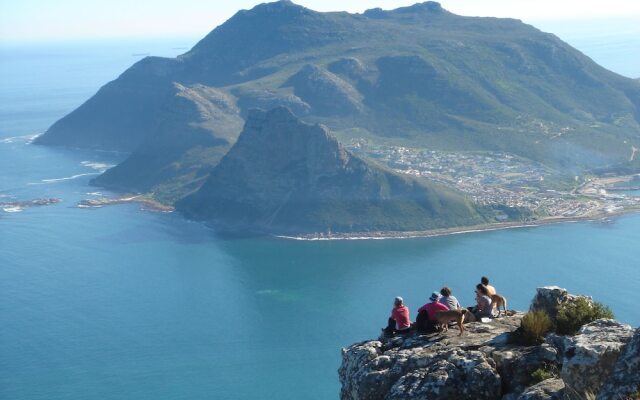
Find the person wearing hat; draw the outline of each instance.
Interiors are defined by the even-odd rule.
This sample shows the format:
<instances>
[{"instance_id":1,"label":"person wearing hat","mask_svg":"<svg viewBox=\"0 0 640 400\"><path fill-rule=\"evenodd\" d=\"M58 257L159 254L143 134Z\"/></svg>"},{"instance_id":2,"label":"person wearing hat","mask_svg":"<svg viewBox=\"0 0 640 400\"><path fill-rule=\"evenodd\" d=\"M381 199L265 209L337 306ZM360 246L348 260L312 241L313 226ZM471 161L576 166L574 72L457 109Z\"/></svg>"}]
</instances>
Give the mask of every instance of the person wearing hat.
<instances>
[{"instance_id":1,"label":"person wearing hat","mask_svg":"<svg viewBox=\"0 0 640 400\"><path fill-rule=\"evenodd\" d=\"M439 292L433 292L429 299L431 301L418 309L418 314L416 320L417 330L425 333L437 331L435 314L439 311L448 311L449 309L447 306L439 302L440 296Z\"/></svg>"},{"instance_id":2,"label":"person wearing hat","mask_svg":"<svg viewBox=\"0 0 640 400\"><path fill-rule=\"evenodd\" d=\"M410 313L409 308L405 305L402 297L399 296L394 299L394 304L393 308L391 312L391 316L388 320L388 326L382 329L386 335L392 335L395 333L406 333L410 331L411 326Z\"/></svg>"}]
</instances>

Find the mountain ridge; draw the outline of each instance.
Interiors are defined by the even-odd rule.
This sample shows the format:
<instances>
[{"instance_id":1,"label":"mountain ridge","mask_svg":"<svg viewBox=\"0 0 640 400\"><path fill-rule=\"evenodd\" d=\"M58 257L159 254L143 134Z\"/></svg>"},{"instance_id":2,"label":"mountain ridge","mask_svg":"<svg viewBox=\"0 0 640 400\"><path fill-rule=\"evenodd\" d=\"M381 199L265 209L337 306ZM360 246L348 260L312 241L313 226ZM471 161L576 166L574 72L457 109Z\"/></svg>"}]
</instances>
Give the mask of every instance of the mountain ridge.
<instances>
[{"instance_id":1,"label":"mountain ridge","mask_svg":"<svg viewBox=\"0 0 640 400\"><path fill-rule=\"evenodd\" d=\"M153 194L170 203L197 189L186 176L192 176L195 168L204 179L241 132L237 119L244 119L252 107L272 108L285 105L306 121L328 125L341 140L355 139L361 134L374 141L400 141L420 147L460 151L501 151L541 163L568 175L621 170L639 171L640 161L628 159L631 146L640 147L640 83L606 70L550 33L544 33L517 20L458 16L443 9L438 3L428 2L389 11L372 9L358 15L342 12L320 13L289 2L266 3L238 13L198 42L191 50L174 59L148 57L135 64L80 107L54 124L36 143L132 151L131 158L95 183ZM235 121L224 128L226 143L195 143L206 155L200 161L189 148L179 154L156 152L161 161L146 167L140 154L154 148L156 140L189 143L181 135L192 130L192 122L209 118L204 111L191 119L169 111L183 91L178 86L191 88L199 85L222 93L234 107L224 108L225 120ZM173 165L172 175L159 180L144 181L158 165ZM212 123L202 133L219 137Z\"/></svg>"}]
</instances>

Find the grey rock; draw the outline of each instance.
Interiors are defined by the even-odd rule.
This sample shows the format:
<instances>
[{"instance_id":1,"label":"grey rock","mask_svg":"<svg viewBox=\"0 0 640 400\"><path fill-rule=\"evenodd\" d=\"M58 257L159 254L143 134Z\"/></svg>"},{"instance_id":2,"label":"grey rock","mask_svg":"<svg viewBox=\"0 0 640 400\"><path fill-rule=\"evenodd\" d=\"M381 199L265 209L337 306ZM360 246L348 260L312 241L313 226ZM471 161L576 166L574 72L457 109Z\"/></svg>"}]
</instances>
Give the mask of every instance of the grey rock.
<instances>
[{"instance_id":1,"label":"grey rock","mask_svg":"<svg viewBox=\"0 0 640 400\"><path fill-rule=\"evenodd\" d=\"M508 345L508 336L519 326L522 313L512 316L493 320L488 323L468 323L466 335L458 336L453 330L444 334L414 335L403 337L383 338L373 341L358 343L342 350L342 364L339 370L339 376L342 384L341 399L359 400L422 398L455 399L493 399L500 398L502 390L502 380L498 371L500 359L497 363L492 354Z\"/></svg>"},{"instance_id":2,"label":"grey rock","mask_svg":"<svg viewBox=\"0 0 640 400\"><path fill-rule=\"evenodd\" d=\"M574 337L566 337L564 346L565 352L561 375L567 387L567 393L573 397L580 398L597 393L610 374L624 346L633 335L633 329L629 326L614 320L606 319L599 319L582 327Z\"/></svg>"},{"instance_id":3,"label":"grey rock","mask_svg":"<svg viewBox=\"0 0 640 400\"><path fill-rule=\"evenodd\" d=\"M640 328L638 328L629 342L625 345L608 378L598 394L597 399L602 400L612 399L637 400L640 396Z\"/></svg>"},{"instance_id":4,"label":"grey rock","mask_svg":"<svg viewBox=\"0 0 640 400\"><path fill-rule=\"evenodd\" d=\"M503 381L503 388L508 392L521 393L525 388L531 384L533 372L541 368L547 370L551 369L558 370L559 366L557 363L557 350L553 347L547 344L542 344L544 345L531 347L509 346L493 351L490 355L496 363L498 371Z\"/></svg>"},{"instance_id":5,"label":"grey rock","mask_svg":"<svg viewBox=\"0 0 640 400\"><path fill-rule=\"evenodd\" d=\"M391 388L386 399L395 400L410 398L437 398L442 400L467 399L493 399L499 397L501 392L501 380L489 358L479 351L451 350L432 358L427 356L423 359L426 366L411 371L402 376Z\"/></svg>"},{"instance_id":6,"label":"grey rock","mask_svg":"<svg viewBox=\"0 0 640 400\"><path fill-rule=\"evenodd\" d=\"M553 378L551 379L547 379L526 389L516 400L560 400L564 398L565 385L562 379Z\"/></svg>"},{"instance_id":7,"label":"grey rock","mask_svg":"<svg viewBox=\"0 0 640 400\"><path fill-rule=\"evenodd\" d=\"M271 90L261 90L241 91L239 90L234 93L239 97L238 104L243 110L243 114L247 114L249 109L254 108L260 108L268 110L279 106L288 107L296 116L303 116L308 114L311 107L297 96L279 91Z\"/></svg>"},{"instance_id":8,"label":"grey rock","mask_svg":"<svg viewBox=\"0 0 640 400\"><path fill-rule=\"evenodd\" d=\"M536 294L532 300L530 308L531 311L535 311L539 310L544 311L548 314L551 319L555 321L559 307L567 303L572 302L579 298L585 298L590 302L592 301L591 297L573 295L568 293L566 289L555 286L546 286L544 287L540 287L536 289Z\"/></svg>"}]
</instances>

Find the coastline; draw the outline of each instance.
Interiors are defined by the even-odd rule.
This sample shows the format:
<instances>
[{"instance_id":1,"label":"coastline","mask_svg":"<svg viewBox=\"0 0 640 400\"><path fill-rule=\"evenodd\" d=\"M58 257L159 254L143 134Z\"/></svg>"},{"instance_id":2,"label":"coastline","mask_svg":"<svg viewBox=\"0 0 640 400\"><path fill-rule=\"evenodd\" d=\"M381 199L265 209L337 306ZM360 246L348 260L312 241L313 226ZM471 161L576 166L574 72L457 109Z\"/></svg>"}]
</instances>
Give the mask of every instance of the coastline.
<instances>
[{"instance_id":1,"label":"coastline","mask_svg":"<svg viewBox=\"0 0 640 400\"><path fill-rule=\"evenodd\" d=\"M297 236L277 235L272 236L278 239L304 241L354 240L374 240L407 239L433 237L455 235L476 233L510 229L516 229L568 223L588 222L604 220L630 214L640 213L640 208L629 209L612 212L602 212L595 215L572 217L549 217L534 221L526 222L519 221L515 222L492 223L472 226L445 228L422 231L394 232L377 231L373 232L362 232L333 234L329 235L325 234L310 234Z\"/></svg>"},{"instance_id":2,"label":"coastline","mask_svg":"<svg viewBox=\"0 0 640 400\"><path fill-rule=\"evenodd\" d=\"M169 213L176 210L172 207L161 203L157 201L144 196L145 195L123 195L118 197L112 198L86 199L77 203L76 208L100 208L112 205L134 203L140 204L143 206L143 210L148 211Z\"/></svg>"}]
</instances>

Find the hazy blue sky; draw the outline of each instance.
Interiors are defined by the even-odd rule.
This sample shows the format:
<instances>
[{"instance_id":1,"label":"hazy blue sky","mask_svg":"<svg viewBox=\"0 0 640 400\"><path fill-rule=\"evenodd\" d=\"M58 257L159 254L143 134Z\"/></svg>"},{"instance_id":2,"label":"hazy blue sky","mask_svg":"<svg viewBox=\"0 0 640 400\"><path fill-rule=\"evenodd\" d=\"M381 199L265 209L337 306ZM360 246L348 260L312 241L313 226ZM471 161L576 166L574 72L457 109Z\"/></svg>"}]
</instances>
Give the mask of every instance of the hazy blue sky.
<instances>
[{"instance_id":1,"label":"hazy blue sky","mask_svg":"<svg viewBox=\"0 0 640 400\"><path fill-rule=\"evenodd\" d=\"M0 39L5 40L81 39L141 36L169 36L173 35L202 36L227 19L239 9L252 7L262 1L256 0L219 1L213 0L0 0ZM640 1L630 0L482 0L442 0L443 6L449 10L462 15L513 17L538 25L545 22L572 21L589 21L592 27L619 27L620 24L611 21L621 20L627 30L635 24L640 26ZM413 4L417 0L298 0L297 3L319 11L342 10L357 12L376 7L388 9Z\"/></svg>"}]
</instances>

